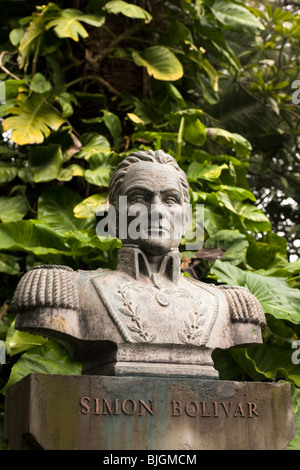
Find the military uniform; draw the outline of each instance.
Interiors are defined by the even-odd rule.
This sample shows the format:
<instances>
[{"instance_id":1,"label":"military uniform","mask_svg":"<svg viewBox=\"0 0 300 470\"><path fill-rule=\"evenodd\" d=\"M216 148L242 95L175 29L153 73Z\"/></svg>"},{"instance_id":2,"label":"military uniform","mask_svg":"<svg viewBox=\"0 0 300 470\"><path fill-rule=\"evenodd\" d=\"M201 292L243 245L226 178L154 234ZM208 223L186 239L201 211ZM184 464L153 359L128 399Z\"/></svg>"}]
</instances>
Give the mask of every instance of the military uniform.
<instances>
[{"instance_id":1,"label":"military uniform","mask_svg":"<svg viewBox=\"0 0 300 470\"><path fill-rule=\"evenodd\" d=\"M182 276L180 272L180 252L171 252L164 257L158 272L152 272L147 256L135 246L123 246L119 251L117 270L101 269L93 271L75 271L65 266L38 266L23 276L16 290L11 306L17 314L15 328L33 332L61 341L83 364L83 373L109 375L143 375L216 377L218 373L214 370L211 354L214 349L262 342L261 329L265 323L264 313L257 299L245 287L215 286Z\"/></svg>"}]
</instances>

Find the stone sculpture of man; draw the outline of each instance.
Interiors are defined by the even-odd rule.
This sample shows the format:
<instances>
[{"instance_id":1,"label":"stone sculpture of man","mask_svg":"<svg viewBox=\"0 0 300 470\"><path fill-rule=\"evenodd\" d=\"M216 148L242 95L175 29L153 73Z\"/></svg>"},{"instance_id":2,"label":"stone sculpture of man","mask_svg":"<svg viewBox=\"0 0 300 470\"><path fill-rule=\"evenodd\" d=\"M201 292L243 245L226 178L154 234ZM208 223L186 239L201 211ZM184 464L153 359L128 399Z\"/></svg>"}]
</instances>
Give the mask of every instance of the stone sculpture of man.
<instances>
[{"instance_id":1,"label":"stone sculpture of man","mask_svg":"<svg viewBox=\"0 0 300 470\"><path fill-rule=\"evenodd\" d=\"M144 207L145 224L141 224L140 238L133 237L122 227L118 227L118 233L123 243L118 256L117 270L100 269L93 271L75 271L65 266L39 266L25 274L17 287L11 307L17 314L15 325L17 329L36 333L61 341L83 364L83 373L105 375L138 375L204 377L218 378L211 356L214 349L262 342L261 329L265 323L264 313L257 299L244 287L216 286L181 276L179 243L189 224L186 207L189 202L189 188L186 176L173 158L162 151L148 150L131 154L119 164L112 177L109 189L109 200L119 216L119 204L120 196L126 197L128 215L133 206Z\"/></svg>"}]
</instances>

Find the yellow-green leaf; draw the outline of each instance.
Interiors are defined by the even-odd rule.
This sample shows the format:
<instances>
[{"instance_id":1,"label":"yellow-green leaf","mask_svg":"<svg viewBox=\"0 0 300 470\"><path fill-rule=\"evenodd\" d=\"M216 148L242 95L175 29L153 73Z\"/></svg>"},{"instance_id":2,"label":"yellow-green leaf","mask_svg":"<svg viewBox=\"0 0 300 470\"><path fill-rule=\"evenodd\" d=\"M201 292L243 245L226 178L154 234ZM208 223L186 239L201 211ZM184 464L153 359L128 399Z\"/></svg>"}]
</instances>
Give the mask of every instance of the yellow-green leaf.
<instances>
[{"instance_id":1,"label":"yellow-green leaf","mask_svg":"<svg viewBox=\"0 0 300 470\"><path fill-rule=\"evenodd\" d=\"M50 107L39 95L32 94L27 98L24 101L18 100L16 106L7 110L7 111L14 115L5 119L2 124L4 131L12 131L11 140L20 145L35 144L42 143L45 137L49 136L51 130L58 130L64 121L57 112Z\"/></svg>"},{"instance_id":2,"label":"yellow-green leaf","mask_svg":"<svg viewBox=\"0 0 300 470\"><path fill-rule=\"evenodd\" d=\"M138 19L143 19L148 22L152 20L152 15L142 8L136 5L133 5L121 0L111 0L104 6L104 10L111 14L118 14L120 13L127 17Z\"/></svg>"},{"instance_id":3,"label":"yellow-green leaf","mask_svg":"<svg viewBox=\"0 0 300 470\"><path fill-rule=\"evenodd\" d=\"M73 210L75 217L80 218L88 218L94 216L95 216L96 212L102 207L105 202L107 198L107 194L106 193L104 194L95 194L85 199L75 206Z\"/></svg>"},{"instance_id":4,"label":"yellow-green leaf","mask_svg":"<svg viewBox=\"0 0 300 470\"><path fill-rule=\"evenodd\" d=\"M19 331L14 328L15 321L13 321L8 331L6 338L6 347L7 353L11 356L15 355L28 350L34 347L44 344L48 339L34 334L32 334L27 332L23 332Z\"/></svg>"},{"instance_id":5,"label":"yellow-green leaf","mask_svg":"<svg viewBox=\"0 0 300 470\"><path fill-rule=\"evenodd\" d=\"M46 29L54 28L55 34L60 38L64 38L69 37L75 41L79 41L80 37L85 38L88 36L88 32L86 30L81 24L82 21L93 26L98 27L102 26L104 24L105 18L94 15L84 15L81 11L71 8L60 11L58 15L47 24Z\"/></svg>"},{"instance_id":6,"label":"yellow-green leaf","mask_svg":"<svg viewBox=\"0 0 300 470\"><path fill-rule=\"evenodd\" d=\"M162 46L153 46L148 48L141 52L133 51L132 54L133 59L136 65L146 67L148 74L156 79L166 81L174 81L180 79L183 75L183 69L182 65L175 55L167 48Z\"/></svg>"}]
</instances>

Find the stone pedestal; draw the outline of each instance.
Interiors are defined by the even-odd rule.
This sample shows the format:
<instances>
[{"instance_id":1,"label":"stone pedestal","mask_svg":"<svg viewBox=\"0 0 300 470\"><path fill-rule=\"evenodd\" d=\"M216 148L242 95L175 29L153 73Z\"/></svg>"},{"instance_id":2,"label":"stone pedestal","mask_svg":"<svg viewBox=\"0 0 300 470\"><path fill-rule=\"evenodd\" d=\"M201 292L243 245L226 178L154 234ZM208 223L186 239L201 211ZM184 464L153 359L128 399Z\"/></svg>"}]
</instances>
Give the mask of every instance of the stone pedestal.
<instances>
[{"instance_id":1,"label":"stone pedestal","mask_svg":"<svg viewBox=\"0 0 300 470\"><path fill-rule=\"evenodd\" d=\"M7 390L5 409L5 436L10 449L87 450L235 450L259 449L264 450L284 449L294 434L294 427L289 384L282 383L244 382L209 380L144 377L74 376L31 374Z\"/></svg>"}]
</instances>

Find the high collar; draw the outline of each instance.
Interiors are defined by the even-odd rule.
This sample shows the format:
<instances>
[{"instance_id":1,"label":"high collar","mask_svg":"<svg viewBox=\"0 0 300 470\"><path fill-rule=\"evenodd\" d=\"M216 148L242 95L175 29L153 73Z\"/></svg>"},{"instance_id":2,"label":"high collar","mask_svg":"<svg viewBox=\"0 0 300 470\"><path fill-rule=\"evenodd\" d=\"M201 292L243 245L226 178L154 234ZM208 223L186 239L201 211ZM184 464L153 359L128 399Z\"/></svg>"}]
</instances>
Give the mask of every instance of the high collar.
<instances>
[{"instance_id":1,"label":"high collar","mask_svg":"<svg viewBox=\"0 0 300 470\"><path fill-rule=\"evenodd\" d=\"M117 270L125 272L137 280L144 276L152 278L158 274L161 279L165 277L175 283L177 283L180 277L180 252L178 251L167 253L163 258L158 273L153 273L149 262L145 253L135 246L131 245L123 245L120 249L118 255L118 261Z\"/></svg>"}]
</instances>

